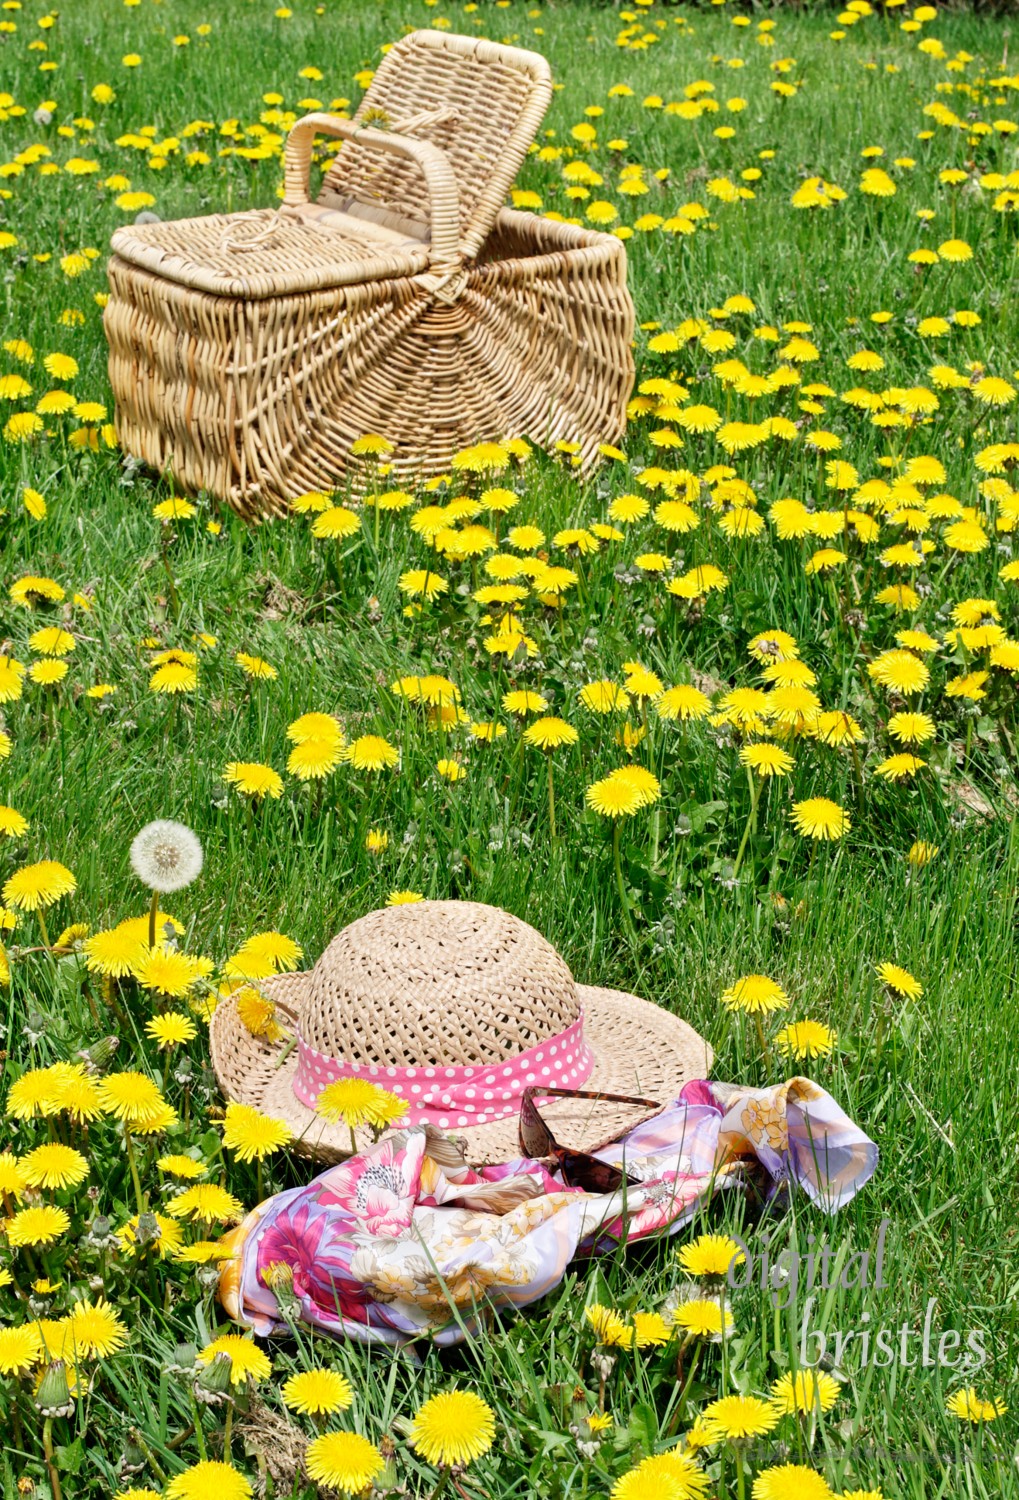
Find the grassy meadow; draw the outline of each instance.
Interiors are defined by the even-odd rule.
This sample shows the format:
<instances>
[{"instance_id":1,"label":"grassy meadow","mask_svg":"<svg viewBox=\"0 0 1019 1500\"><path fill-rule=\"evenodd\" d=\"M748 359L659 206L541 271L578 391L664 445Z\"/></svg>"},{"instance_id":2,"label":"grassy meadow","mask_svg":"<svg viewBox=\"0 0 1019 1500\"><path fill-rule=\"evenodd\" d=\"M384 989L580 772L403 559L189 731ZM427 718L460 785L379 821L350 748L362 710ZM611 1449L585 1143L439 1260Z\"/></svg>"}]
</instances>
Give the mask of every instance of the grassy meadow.
<instances>
[{"instance_id":1,"label":"grassy meadow","mask_svg":"<svg viewBox=\"0 0 1019 1500\"><path fill-rule=\"evenodd\" d=\"M1016 991L1019 609L1019 406L1019 73L1005 23L959 11L853 0L847 9L421 0L139 0L135 3L0 3L0 724L4 1123L0 1169L0 1397L3 1498L312 1496L301 1456L317 1425L287 1409L280 1390L294 1370L330 1366L350 1379L354 1405L318 1425L360 1432L388 1458L375 1489L424 1497L447 1485L467 1497L867 1497L986 1500L1019 1493ZM215 1300L215 1245L232 1217L166 1238L181 1181L156 1160L182 1154L250 1209L259 1190L305 1181L309 1166L281 1150L255 1168L221 1146L223 1104L209 1066L205 1023L243 943L283 933L311 965L342 925L392 899L464 897L507 907L550 937L580 980L632 990L686 1016L714 1045L716 1077L764 1085L801 1071L820 1082L881 1147L877 1176L834 1220L797 1198L768 1226L773 1254L826 1235L839 1267L887 1227L886 1288L832 1289L810 1311L841 1389L829 1410L787 1415L744 1449L694 1424L709 1403L733 1394L762 1397L801 1358L805 1289L776 1311L769 1286L735 1292L727 1345L597 1348L586 1304L632 1313L670 1308L688 1280L676 1250L701 1232L753 1234L737 1194L713 1203L689 1232L574 1271L557 1293L457 1350L362 1348L308 1335L266 1344L272 1373L237 1385L235 1404L195 1405L193 1355L231 1330ZM167 218L275 202L286 130L308 108L354 109L386 42L426 25L540 49L558 78L546 126L518 179L517 205L624 235L637 314L637 381L626 436L588 481L574 477L570 452L477 455L440 486L384 501L299 496L292 519L255 528L139 467L116 448L102 321L109 234L144 211ZM141 825L160 817L188 824L205 849L201 877L168 901L180 953L207 958L176 991L103 975L92 939L149 910L127 852ZM81 1119L31 1094L33 1077L90 1049L89 1069L150 1075L170 1107L164 1131L137 1139L135 1163L109 1110ZM495 1411L495 1443L461 1476L443 1476L407 1442L407 1422L426 1397L454 1386L479 1393ZM82 1153L88 1174L62 1187L27 1181L21 1162L47 1142ZM925 1317L934 1333L978 1334L987 1357L971 1371L917 1355ZM754 973L775 979L789 1002L757 1025L722 993ZM288 727L309 711L335 716L336 754L301 758ZM877 1368L846 1333L894 1329L895 1361ZM694 1453L695 1477L633 1471L651 1454ZM168 1049L146 1026L169 1011L196 1034ZM86 1351L67 1343L84 1302L102 1328ZM345 501L359 524L344 541L317 534ZM64 1214L36 1239L11 1227L35 1208ZM155 1239L124 1231L142 1207Z\"/></svg>"}]
</instances>

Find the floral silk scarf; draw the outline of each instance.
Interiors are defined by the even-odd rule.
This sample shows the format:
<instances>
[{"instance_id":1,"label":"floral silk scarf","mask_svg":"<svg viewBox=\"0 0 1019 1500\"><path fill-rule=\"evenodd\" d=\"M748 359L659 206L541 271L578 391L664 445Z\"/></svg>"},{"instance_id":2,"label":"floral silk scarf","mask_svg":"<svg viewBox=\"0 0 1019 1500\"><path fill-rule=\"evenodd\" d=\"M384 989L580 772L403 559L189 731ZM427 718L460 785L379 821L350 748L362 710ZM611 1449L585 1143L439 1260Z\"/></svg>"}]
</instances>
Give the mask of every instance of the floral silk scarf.
<instances>
[{"instance_id":1,"label":"floral silk scarf","mask_svg":"<svg viewBox=\"0 0 1019 1500\"><path fill-rule=\"evenodd\" d=\"M803 1077L758 1090L708 1081L691 1081L673 1103L598 1155L624 1167L631 1183L612 1195L594 1195L562 1184L543 1164L523 1158L481 1168L438 1165L425 1128L389 1132L370 1149L324 1172L308 1185L280 1193L257 1206L227 1239L231 1256L223 1262L218 1295L228 1315L262 1335L287 1328L270 1285L280 1264L290 1272L299 1319L334 1334L394 1344L426 1334L447 1345L473 1333L484 1306L521 1307L541 1297L561 1280L570 1261L661 1232L676 1233L715 1190L752 1175L772 1194L797 1186L829 1213L852 1198L877 1168L877 1148L824 1090Z\"/></svg>"}]
</instances>

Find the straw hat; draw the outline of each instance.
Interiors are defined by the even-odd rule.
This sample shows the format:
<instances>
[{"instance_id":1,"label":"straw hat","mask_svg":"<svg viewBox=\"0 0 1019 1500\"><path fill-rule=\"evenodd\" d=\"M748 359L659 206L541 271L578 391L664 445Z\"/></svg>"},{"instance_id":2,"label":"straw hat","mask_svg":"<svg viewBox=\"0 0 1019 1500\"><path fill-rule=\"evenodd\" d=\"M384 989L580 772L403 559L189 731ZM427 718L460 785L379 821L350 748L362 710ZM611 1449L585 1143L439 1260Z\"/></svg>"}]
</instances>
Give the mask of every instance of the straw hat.
<instances>
[{"instance_id":1,"label":"straw hat","mask_svg":"<svg viewBox=\"0 0 1019 1500\"><path fill-rule=\"evenodd\" d=\"M256 986L276 1004L277 1019L298 1038L268 1041L250 1034L232 996L221 1002L211 1020L211 1054L223 1094L287 1122L295 1133L297 1148L325 1161L350 1154L350 1130L324 1121L312 1108L322 1087L339 1077L364 1077L408 1098L410 1123L429 1123L466 1141L467 1158L476 1163L510 1159L519 1154L517 1127L519 1091L527 1082L642 1097L666 1104L690 1079L708 1076L712 1049L685 1021L642 999L624 992L576 984L566 962L536 930L501 909L471 902L425 901L375 911L347 926L335 937L311 971L277 976ZM562 1145L587 1150L635 1124L647 1111L588 1101L551 1103L544 1112Z\"/></svg>"}]
</instances>

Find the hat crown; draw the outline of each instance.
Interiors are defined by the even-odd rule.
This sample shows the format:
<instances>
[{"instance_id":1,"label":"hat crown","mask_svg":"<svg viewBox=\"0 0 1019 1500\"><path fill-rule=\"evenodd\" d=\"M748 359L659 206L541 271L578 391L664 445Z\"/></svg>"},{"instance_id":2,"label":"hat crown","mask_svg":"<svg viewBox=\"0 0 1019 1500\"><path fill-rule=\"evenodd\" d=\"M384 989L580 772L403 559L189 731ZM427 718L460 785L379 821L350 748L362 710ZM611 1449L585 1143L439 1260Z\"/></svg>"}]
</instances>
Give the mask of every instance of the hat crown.
<instances>
[{"instance_id":1,"label":"hat crown","mask_svg":"<svg viewBox=\"0 0 1019 1500\"><path fill-rule=\"evenodd\" d=\"M568 1029L580 1014L580 1000L570 969L554 948L531 926L503 910L478 903L454 901L423 901L375 911L349 925L332 941L315 966L300 1023L303 1039L319 1052L352 1064L397 1066L458 1066L494 1063L515 1056Z\"/></svg>"}]
</instances>

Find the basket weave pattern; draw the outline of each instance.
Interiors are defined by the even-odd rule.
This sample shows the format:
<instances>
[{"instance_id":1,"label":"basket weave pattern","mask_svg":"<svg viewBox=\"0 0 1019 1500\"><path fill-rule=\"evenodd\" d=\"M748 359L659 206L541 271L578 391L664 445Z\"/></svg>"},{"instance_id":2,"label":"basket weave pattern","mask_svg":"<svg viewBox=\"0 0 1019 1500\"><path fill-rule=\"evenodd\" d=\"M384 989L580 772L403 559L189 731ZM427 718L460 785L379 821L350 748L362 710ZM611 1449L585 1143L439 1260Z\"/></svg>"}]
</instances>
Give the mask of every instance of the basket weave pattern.
<instances>
[{"instance_id":1,"label":"basket weave pattern","mask_svg":"<svg viewBox=\"0 0 1019 1500\"><path fill-rule=\"evenodd\" d=\"M546 108L552 84L543 58L468 38L422 31L396 43L382 64L353 122L316 113L297 123L287 141L283 208L125 228L114 236L105 322L122 447L192 490L207 489L252 518L286 511L291 498L310 489L333 489L349 474L351 443L367 432L380 432L394 445L392 483L412 482L446 470L455 451L481 439L523 436L545 446L561 439L580 444L582 468L595 462L598 446L620 436L633 377L633 306L626 287L626 251L616 238L500 208ZM317 133L339 136L342 142L315 201L309 198L309 165ZM374 128L379 111L392 128Z\"/></svg>"},{"instance_id":2,"label":"basket weave pattern","mask_svg":"<svg viewBox=\"0 0 1019 1500\"><path fill-rule=\"evenodd\" d=\"M569 1028L581 1007L571 972L552 946L530 926L502 910L472 902L430 901L394 918L395 907L374 912L349 925L331 942L314 969L301 1021L301 1034L317 1051L355 1065L402 1065L408 1056L421 1065L463 1066L492 1064L525 1051Z\"/></svg>"}]
</instances>

